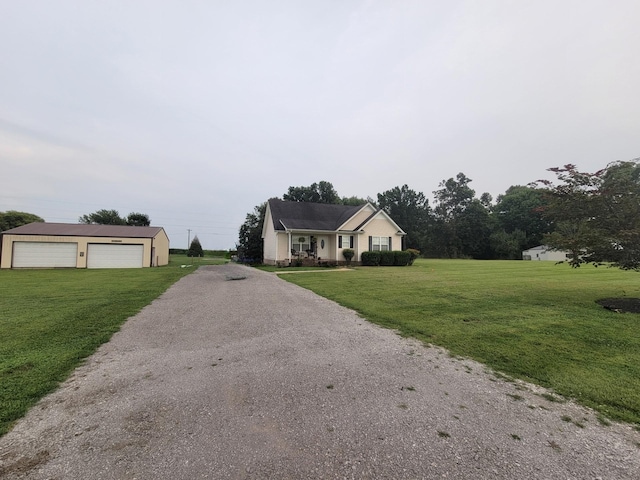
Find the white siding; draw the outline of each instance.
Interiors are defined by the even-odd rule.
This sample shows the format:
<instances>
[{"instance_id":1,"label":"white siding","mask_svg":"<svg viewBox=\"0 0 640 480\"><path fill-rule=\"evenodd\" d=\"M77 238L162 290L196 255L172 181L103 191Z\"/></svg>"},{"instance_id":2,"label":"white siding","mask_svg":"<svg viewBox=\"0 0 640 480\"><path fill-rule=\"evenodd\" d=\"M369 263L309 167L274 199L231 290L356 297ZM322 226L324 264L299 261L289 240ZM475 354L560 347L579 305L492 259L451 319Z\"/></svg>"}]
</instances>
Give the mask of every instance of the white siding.
<instances>
[{"instance_id":1,"label":"white siding","mask_svg":"<svg viewBox=\"0 0 640 480\"><path fill-rule=\"evenodd\" d=\"M12 268L75 268L77 264L77 251L78 247L77 243L30 242L14 242L13 247L13 253Z\"/></svg>"},{"instance_id":2,"label":"white siding","mask_svg":"<svg viewBox=\"0 0 640 480\"><path fill-rule=\"evenodd\" d=\"M522 256L523 260L542 261L563 261L567 260L567 256L568 252L560 250L556 251L548 249L548 247L535 247L531 249L522 252Z\"/></svg>"},{"instance_id":3,"label":"white siding","mask_svg":"<svg viewBox=\"0 0 640 480\"><path fill-rule=\"evenodd\" d=\"M143 265L143 254L144 250L143 245L111 244L89 244L87 255L87 268L141 268Z\"/></svg>"}]
</instances>

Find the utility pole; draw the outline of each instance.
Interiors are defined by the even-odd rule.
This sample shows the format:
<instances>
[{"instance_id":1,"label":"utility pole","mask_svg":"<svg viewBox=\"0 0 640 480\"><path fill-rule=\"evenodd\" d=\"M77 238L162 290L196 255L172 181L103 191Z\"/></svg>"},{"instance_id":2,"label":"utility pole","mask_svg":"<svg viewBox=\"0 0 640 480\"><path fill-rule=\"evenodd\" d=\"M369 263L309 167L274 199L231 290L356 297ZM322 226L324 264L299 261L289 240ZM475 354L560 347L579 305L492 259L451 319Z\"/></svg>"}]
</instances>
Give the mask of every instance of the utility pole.
<instances>
[{"instance_id":1,"label":"utility pole","mask_svg":"<svg viewBox=\"0 0 640 480\"><path fill-rule=\"evenodd\" d=\"M190 235L191 229L188 229L188 236L187 249L190 248Z\"/></svg>"}]
</instances>

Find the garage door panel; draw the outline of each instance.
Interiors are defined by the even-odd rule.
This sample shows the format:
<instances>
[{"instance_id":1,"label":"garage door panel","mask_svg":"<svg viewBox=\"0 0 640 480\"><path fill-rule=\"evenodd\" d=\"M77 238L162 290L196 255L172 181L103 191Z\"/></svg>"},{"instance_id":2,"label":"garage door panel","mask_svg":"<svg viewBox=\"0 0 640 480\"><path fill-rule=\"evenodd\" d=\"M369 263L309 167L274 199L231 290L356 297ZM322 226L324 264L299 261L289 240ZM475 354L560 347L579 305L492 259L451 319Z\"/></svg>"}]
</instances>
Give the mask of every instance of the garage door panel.
<instances>
[{"instance_id":1,"label":"garage door panel","mask_svg":"<svg viewBox=\"0 0 640 480\"><path fill-rule=\"evenodd\" d=\"M77 253L78 247L77 243L67 242L62 243L58 242L14 242L13 246L12 267L15 268L75 268L77 265Z\"/></svg>"},{"instance_id":2,"label":"garage door panel","mask_svg":"<svg viewBox=\"0 0 640 480\"><path fill-rule=\"evenodd\" d=\"M89 244L87 254L87 268L141 268L143 265L143 245L111 244Z\"/></svg>"}]
</instances>

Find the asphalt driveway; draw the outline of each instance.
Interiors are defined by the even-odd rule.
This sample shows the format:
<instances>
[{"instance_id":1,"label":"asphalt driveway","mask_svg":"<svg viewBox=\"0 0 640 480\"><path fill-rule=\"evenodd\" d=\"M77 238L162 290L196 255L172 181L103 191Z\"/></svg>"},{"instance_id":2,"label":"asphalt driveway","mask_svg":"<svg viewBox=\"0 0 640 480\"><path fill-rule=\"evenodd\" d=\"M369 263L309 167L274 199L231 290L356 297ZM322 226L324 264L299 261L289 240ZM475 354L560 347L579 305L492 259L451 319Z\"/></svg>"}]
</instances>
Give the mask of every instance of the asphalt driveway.
<instances>
[{"instance_id":1,"label":"asphalt driveway","mask_svg":"<svg viewBox=\"0 0 640 480\"><path fill-rule=\"evenodd\" d=\"M0 440L0 477L8 479L181 479L424 478L489 479L640 479L640 432L625 425L602 426L591 411L573 404L546 401L535 386L503 381L475 362L452 358L443 349L427 347L366 322L355 313L270 274L236 265L204 267L184 278L128 322L54 393L46 398Z\"/></svg>"}]
</instances>

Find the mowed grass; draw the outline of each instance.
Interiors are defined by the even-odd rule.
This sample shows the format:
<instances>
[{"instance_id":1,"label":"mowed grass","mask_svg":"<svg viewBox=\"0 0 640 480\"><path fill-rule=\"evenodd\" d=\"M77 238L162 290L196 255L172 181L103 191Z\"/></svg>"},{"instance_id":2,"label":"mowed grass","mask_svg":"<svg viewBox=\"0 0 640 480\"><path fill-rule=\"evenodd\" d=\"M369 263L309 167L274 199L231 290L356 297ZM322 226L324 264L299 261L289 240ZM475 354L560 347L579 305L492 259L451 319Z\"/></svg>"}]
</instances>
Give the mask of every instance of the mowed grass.
<instances>
[{"instance_id":1,"label":"mowed grass","mask_svg":"<svg viewBox=\"0 0 640 480\"><path fill-rule=\"evenodd\" d=\"M472 358L504 374L538 384L595 409L611 419L640 423L640 314L619 314L604 309L594 302L605 297L640 297L640 273L602 267L584 266L575 270L564 264L557 265L552 262L440 260L419 260L411 267L362 267L354 271L331 275L312 273L282 276L288 281L312 290L358 312L371 321L432 344L446 347L452 354Z\"/></svg>"},{"instance_id":2,"label":"mowed grass","mask_svg":"<svg viewBox=\"0 0 640 480\"><path fill-rule=\"evenodd\" d=\"M196 268L181 268L182 258L172 258L169 266L159 268L92 270L0 270L0 435L6 433L14 421L19 418L44 395L57 387L82 360L94 352L98 346L107 341L130 316L134 315L184 275L193 272Z\"/></svg>"},{"instance_id":3,"label":"mowed grass","mask_svg":"<svg viewBox=\"0 0 640 480\"><path fill-rule=\"evenodd\" d=\"M212 257L208 256L200 257L189 257L186 255L172 254L170 257L170 265L181 266L183 265L188 266L213 265L218 265L225 264L230 261L226 259L221 257Z\"/></svg>"}]
</instances>

